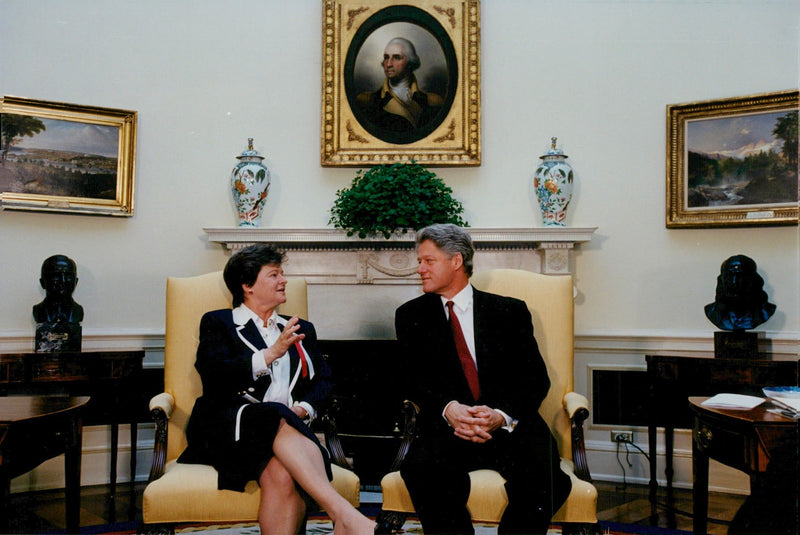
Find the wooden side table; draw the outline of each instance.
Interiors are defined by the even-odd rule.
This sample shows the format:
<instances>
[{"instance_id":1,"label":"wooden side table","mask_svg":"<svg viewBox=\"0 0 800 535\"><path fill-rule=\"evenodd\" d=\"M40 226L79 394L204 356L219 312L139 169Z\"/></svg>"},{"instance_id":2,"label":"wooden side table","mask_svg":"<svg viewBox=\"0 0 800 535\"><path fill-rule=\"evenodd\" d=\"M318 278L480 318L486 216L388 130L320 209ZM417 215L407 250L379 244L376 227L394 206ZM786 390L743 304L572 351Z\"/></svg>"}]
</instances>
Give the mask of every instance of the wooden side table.
<instances>
[{"instance_id":1,"label":"wooden side table","mask_svg":"<svg viewBox=\"0 0 800 535\"><path fill-rule=\"evenodd\" d=\"M798 443L798 421L766 411L772 407L768 401L751 410L730 410L705 407L701 404L708 397L689 397L689 403L694 416L693 439L693 472L694 476L693 497L694 508L693 533L706 533L708 508L708 480L709 458L750 474L751 494L748 499L760 504L779 499L796 504L798 497L796 478L791 478L794 488L772 488L776 478L768 479L766 475L768 471L779 472L784 469L797 473ZM767 528L774 519L767 516L757 521L762 533L773 532ZM788 526L777 526L779 532L785 533ZM771 462L787 463L783 466L770 466ZM756 507L755 514L760 513Z\"/></svg>"},{"instance_id":2,"label":"wooden side table","mask_svg":"<svg viewBox=\"0 0 800 535\"><path fill-rule=\"evenodd\" d=\"M78 533L80 513L80 485L82 430L81 412L89 402L89 397L37 396L0 397L0 532L7 533L11 512L7 508L10 480L34 468L48 459L65 453L66 533Z\"/></svg>"},{"instance_id":3,"label":"wooden side table","mask_svg":"<svg viewBox=\"0 0 800 535\"><path fill-rule=\"evenodd\" d=\"M662 354L646 355L649 390L649 411L648 434L650 474L649 491L652 521L657 520L657 427L664 426L665 458L665 471L667 486L667 509L669 525L674 528L673 461L674 435L675 428L691 429L693 420L687 400L688 396L712 395L722 392L748 393L760 396L762 386L797 385L800 372L798 356L762 354L758 358L742 359L714 358L713 353L692 354Z\"/></svg>"},{"instance_id":4,"label":"wooden side table","mask_svg":"<svg viewBox=\"0 0 800 535\"><path fill-rule=\"evenodd\" d=\"M118 431L120 422L130 424L131 442L130 472L132 481L136 473L136 449L138 426L137 413L143 412L139 404L139 380L145 353L143 349L121 350L116 349L72 352L36 353L0 353L0 396L13 395L38 395L57 394L65 396L86 395L92 397L83 415L84 425L111 425L111 450L109 503L110 521L116 521L116 510L115 506L118 450ZM131 484L131 497L135 491Z\"/></svg>"}]
</instances>

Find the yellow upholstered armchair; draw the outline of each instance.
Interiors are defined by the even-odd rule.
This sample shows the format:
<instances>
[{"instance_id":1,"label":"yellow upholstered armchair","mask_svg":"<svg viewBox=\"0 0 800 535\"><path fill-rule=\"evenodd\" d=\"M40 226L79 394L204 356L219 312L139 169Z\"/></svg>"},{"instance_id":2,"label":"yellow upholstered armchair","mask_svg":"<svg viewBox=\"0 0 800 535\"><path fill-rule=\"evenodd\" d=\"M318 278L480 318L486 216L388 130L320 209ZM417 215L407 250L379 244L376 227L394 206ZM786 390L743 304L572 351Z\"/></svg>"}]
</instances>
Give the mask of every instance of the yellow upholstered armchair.
<instances>
[{"instance_id":1,"label":"yellow upholstered armchair","mask_svg":"<svg viewBox=\"0 0 800 535\"><path fill-rule=\"evenodd\" d=\"M150 408L156 423L156 436L150 478L143 495L143 532L170 530L178 522L216 523L256 521L260 498L260 489L255 481L249 482L244 493L217 489L217 472L213 467L206 465L177 463L176 459L187 446L185 428L196 398L201 394L202 384L194 365L199 338L199 323L203 314L211 310L231 307L232 298L223 281L222 271L193 277L183 278L171 278L167 279L164 373L165 391L151 399ZM301 278L290 278L287 287L287 301L278 309L282 313L307 317L307 292L305 280ZM333 485L337 491L355 506L359 506L359 478L352 472L333 464Z\"/></svg>"},{"instance_id":2,"label":"yellow upholstered armchair","mask_svg":"<svg viewBox=\"0 0 800 535\"><path fill-rule=\"evenodd\" d=\"M551 276L515 269L496 269L475 273L470 281L477 289L520 299L526 302L531 313L534 326L534 332L551 380L551 388L539 411L556 437L561 461L561 469L571 477L572 489L566 501L553 518L553 522L562 523L563 533L590 533L598 531L596 513L597 489L592 485L586 458L583 435L583 422L589 415L587 398L573 391L573 284L570 276ZM499 522L507 504L503 478L493 470L477 470L470 474L472 487L468 502L468 507L474 522ZM381 517L382 524L395 528L403 521L405 514L415 512L399 471L388 473L382 480L383 502ZM413 427L413 413L406 426Z\"/></svg>"}]
</instances>

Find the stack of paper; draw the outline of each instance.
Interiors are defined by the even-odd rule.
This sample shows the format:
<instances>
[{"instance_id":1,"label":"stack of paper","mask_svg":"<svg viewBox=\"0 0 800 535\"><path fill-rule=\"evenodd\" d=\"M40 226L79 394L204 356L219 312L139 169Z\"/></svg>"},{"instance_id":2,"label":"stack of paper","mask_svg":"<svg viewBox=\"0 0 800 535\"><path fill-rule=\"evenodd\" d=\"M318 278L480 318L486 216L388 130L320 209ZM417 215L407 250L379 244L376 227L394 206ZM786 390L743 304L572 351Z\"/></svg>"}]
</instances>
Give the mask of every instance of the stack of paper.
<instances>
[{"instance_id":1,"label":"stack of paper","mask_svg":"<svg viewBox=\"0 0 800 535\"><path fill-rule=\"evenodd\" d=\"M759 405L765 401L764 398L740 394L724 393L720 393L701 403L705 407L718 408L736 410L749 410Z\"/></svg>"}]
</instances>

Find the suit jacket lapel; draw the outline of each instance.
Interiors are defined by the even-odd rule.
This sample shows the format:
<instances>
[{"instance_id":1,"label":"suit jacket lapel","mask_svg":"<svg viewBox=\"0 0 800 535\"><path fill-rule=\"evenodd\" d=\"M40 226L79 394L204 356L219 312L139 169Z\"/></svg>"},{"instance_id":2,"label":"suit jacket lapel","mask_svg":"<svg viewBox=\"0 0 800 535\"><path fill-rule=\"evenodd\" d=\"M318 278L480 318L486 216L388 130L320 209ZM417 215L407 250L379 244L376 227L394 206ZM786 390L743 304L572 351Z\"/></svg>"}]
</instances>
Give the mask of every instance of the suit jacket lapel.
<instances>
[{"instance_id":1,"label":"suit jacket lapel","mask_svg":"<svg viewBox=\"0 0 800 535\"><path fill-rule=\"evenodd\" d=\"M445 312L441 302L441 297L436 294L426 294L428 297L428 311L430 318L426 319L422 318L421 325L427 325L430 330L433 337L438 338L439 343L444 348L452 347L455 352L455 347L451 328Z\"/></svg>"},{"instance_id":2,"label":"suit jacket lapel","mask_svg":"<svg viewBox=\"0 0 800 535\"><path fill-rule=\"evenodd\" d=\"M236 331L239 338L252 352L256 352L267 347L267 346L258 328L253 320L249 319L245 324L236 326ZM255 381L251 393L257 400L262 400L271 382L271 376L265 375Z\"/></svg>"},{"instance_id":3,"label":"suit jacket lapel","mask_svg":"<svg viewBox=\"0 0 800 535\"><path fill-rule=\"evenodd\" d=\"M476 358L479 376L481 371L482 365L490 351L486 343L487 338L486 334L491 318L491 313L487 309L483 293L473 287L473 323Z\"/></svg>"},{"instance_id":4,"label":"suit jacket lapel","mask_svg":"<svg viewBox=\"0 0 800 535\"><path fill-rule=\"evenodd\" d=\"M236 329L240 340L254 352L256 352L267 347L267 346L257 327L252 319L250 319L243 325L238 325Z\"/></svg>"}]
</instances>

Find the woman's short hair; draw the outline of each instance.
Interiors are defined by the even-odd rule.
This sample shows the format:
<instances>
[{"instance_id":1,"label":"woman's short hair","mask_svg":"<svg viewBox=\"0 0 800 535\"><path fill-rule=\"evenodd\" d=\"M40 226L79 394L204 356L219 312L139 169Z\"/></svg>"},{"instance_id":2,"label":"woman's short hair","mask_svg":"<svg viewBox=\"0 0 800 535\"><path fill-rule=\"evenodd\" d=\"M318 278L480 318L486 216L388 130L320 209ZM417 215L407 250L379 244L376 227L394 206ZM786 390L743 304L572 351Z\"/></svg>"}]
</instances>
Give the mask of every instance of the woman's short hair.
<instances>
[{"instance_id":1,"label":"woman's short hair","mask_svg":"<svg viewBox=\"0 0 800 535\"><path fill-rule=\"evenodd\" d=\"M474 248L471 237L464 229L456 225L447 223L448 224L434 224L417 231L416 236L416 247L418 248L421 243L428 240L432 241L437 247L450 257L458 253L462 255L463 263L467 276L471 277L473 270L473 264Z\"/></svg>"},{"instance_id":2,"label":"woman's short hair","mask_svg":"<svg viewBox=\"0 0 800 535\"><path fill-rule=\"evenodd\" d=\"M271 265L280 266L285 258L285 254L266 244L256 244L244 248L232 255L228 261L223 271L223 277L226 285L233 297L233 308L237 307L244 302L244 291L242 285L251 286L255 283L259 273L264 266Z\"/></svg>"}]
</instances>

